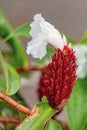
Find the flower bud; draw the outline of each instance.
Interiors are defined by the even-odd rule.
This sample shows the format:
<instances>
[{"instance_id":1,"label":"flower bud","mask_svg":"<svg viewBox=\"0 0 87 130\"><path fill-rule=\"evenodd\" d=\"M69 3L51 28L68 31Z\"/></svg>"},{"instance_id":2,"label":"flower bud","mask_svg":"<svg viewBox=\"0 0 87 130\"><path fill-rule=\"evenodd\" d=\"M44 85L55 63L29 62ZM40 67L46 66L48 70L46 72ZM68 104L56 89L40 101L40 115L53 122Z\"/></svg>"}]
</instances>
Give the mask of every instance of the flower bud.
<instances>
[{"instance_id":1,"label":"flower bud","mask_svg":"<svg viewBox=\"0 0 87 130\"><path fill-rule=\"evenodd\" d=\"M62 109L68 100L72 91L73 85L75 84L76 78L76 67L77 69L76 61L76 57L74 52L72 48L71 48L67 45L65 45L63 49L64 50L58 49L60 48L57 49L55 54L52 57L52 62L48 64L42 72L39 84L38 92L40 100L43 96L46 96L52 108L60 110L61 109Z\"/></svg>"}]
</instances>

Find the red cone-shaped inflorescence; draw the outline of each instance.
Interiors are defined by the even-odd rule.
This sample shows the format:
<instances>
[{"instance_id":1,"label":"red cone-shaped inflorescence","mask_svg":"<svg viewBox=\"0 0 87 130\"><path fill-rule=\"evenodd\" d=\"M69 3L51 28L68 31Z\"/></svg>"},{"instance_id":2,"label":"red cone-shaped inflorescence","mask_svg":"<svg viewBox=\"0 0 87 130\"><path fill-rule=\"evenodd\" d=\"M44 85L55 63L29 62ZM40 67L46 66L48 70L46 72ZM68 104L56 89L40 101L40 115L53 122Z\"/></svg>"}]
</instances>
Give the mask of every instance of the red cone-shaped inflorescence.
<instances>
[{"instance_id":1,"label":"red cone-shaped inflorescence","mask_svg":"<svg viewBox=\"0 0 87 130\"><path fill-rule=\"evenodd\" d=\"M55 54L52 57L52 62L47 65L47 66L43 71L41 76L38 90L40 100L43 97L41 96L46 96L52 108L58 109L59 110L63 108L69 98L72 91L72 89L76 79L76 70L77 66L76 63L76 59L73 49L69 47L66 45L62 51L59 49L57 49Z\"/></svg>"}]
</instances>

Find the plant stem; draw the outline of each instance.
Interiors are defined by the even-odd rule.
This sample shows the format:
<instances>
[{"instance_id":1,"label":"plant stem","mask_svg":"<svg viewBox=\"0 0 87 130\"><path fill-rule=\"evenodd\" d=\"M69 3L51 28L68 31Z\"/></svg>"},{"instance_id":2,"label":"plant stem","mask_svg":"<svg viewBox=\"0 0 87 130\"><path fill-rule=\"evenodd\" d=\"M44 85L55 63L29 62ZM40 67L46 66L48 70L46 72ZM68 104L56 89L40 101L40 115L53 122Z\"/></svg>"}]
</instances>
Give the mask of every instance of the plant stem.
<instances>
[{"instance_id":1,"label":"plant stem","mask_svg":"<svg viewBox=\"0 0 87 130\"><path fill-rule=\"evenodd\" d=\"M26 72L33 71L43 71L43 70L45 67L32 66L28 66L30 67L25 67L15 68L18 73ZM0 75L2 73L1 69L0 71Z\"/></svg>"},{"instance_id":2,"label":"plant stem","mask_svg":"<svg viewBox=\"0 0 87 130\"><path fill-rule=\"evenodd\" d=\"M45 68L44 67L32 66L28 66L30 67L27 67L23 68L25 67L20 68L16 68L16 71L20 73L23 72L36 71L41 71Z\"/></svg>"},{"instance_id":3,"label":"plant stem","mask_svg":"<svg viewBox=\"0 0 87 130\"><path fill-rule=\"evenodd\" d=\"M30 114L30 110L24 106L18 103L5 94L0 92L0 99L4 100L4 101L14 107L18 110L24 113L29 115Z\"/></svg>"},{"instance_id":4,"label":"plant stem","mask_svg":"<svg viewBox=\"0 0 87 130\"><path fill-rule=\"evenodd\" d=\"M20 120L17 118L12 118L4 117L0 117L0 122L7 123L9 123L20 124Z\"/></svg>"}]
</instances>

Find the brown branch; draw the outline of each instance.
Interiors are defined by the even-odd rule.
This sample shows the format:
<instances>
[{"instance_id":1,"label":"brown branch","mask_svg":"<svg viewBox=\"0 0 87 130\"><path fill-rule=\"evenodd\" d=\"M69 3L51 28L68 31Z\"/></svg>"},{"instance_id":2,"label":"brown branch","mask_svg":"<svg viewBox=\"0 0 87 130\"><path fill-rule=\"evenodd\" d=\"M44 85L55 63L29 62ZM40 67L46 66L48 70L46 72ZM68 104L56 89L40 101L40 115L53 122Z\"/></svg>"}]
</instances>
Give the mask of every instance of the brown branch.
<instances>
[{"instance_id":1,"label":"brown branch","mask_svg":"<svg viewBox=\"0 0 87 130\"><path fill-rule=\"evenodd\" d=\"M4 101L12 106L18 110L24 113L29 115L30 114L30 110L22 105L18 103L5 94L0 92L0 99L4 100Z\"/></svg>"},{"instance_id":2,"label":"brown branch","mask_svg":"<svg viewBox=\"0 0 87 130\"><path fill-rule=\"evenodd\" d=\"M18 73L26 72L33 71L42 71L45 67L32 66L31 66L24 68L25 67L19 68L15 68ZM0 69L0 74L2 74L2 71Z\"/></svg>"},{"instance_id":3,"label":"brown branch","mask_svg":"<svg viewBox=\"0 0 87 130\"><path fill-rule=\"evenodd\" d=\"M16 68L16 71L20 73L20 72L24 72L35 71L41 71L45 68L44 67L32 66L28 66L30 67L22 68Z\"/></svg>"},{"instance_id":4,"label":"brown branch","mask_svg":"<svg viewBox=\"0 0 87 130\"><path fill-rule=\"evenodd\" d=\"M0 117L0 122L7 123L9 123L20 124L20 120L17 118L12 118L4 117Z\"/></svg>"}]
</instances>

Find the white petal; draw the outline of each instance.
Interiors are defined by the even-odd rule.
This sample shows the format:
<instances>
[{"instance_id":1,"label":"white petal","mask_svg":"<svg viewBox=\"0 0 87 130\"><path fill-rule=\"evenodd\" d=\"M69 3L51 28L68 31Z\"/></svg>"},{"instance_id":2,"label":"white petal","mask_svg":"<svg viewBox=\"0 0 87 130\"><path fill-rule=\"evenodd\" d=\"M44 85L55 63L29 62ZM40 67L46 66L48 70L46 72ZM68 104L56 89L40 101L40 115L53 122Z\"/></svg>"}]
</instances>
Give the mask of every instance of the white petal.
<instances>
[{"instance_id":1,"label":"white petal","mask_svg":"<svg viewBox=\"0 0 87 130\"><path fill-rule=\"evenodd\" d=\"M44 38L39 36L33 39L29 42L28 41L27 51L26 49L27 54L31 54L34 58L38 58L42 59L42 56L43 58L46 54L46 47L47 43L46 40L42 39Z\"/></svg>"},{"instance_id":2,"label":"white petal","mask_svg":"<svg viewBox=\"0 0 87 130\"><path fill-rule=\"evenodd\" d=\"M43 20L44 22L44 18L41 17L41 14L37 14L34 16L34 20L30 25L31 27L30 36L31 34L32 38L36 38L34 37L39 36L37 35L41 33L41 29L40 24Z\"/></svg>"},{"instance_id":3,"label":"white petal","mask_svg":"<svg viewBox=\"0 0 87 130\"><path fill-rule=\"evenodd\" d=\"M58 30L51 24L46 21L45 20L41 15L42 14L36 14L34 17L34 22L32 22L30 26L31 26L31 30L30 33L32 37L33 38L37 37L40 33L41 34L44 36L48 43L49 43L56 48L60 48L62 50L65 44L65 42Z\"/></svg>"},{"instance_id":4,"label":"white petal","mask_svg":"<svg viewBox=\"0 0 87 130\"><path fill-rule=\"evenodd\" d=\"M61 36L61 35L57 29L55 29L55 27L49 23L45 21L42 21L40 24L41 29L42 33L42 34L46 36L47 40L50 44L56 48L60 48L62 50L65 44L65 43L62 37Z\"/></svg>"},{"instance_id":5,"label":"white petal","mask_svg":"<svg viewBox=\"0 0 87 130\"><path fill-rule=\"evenodd\" d=\"M27 52L28 54L32 54L33 56L33 57L37 58L41 58L40 59L45 56L46 52L46 47L47 43L49 43L56 48L60 48L62 50L64 46L66 43L65 39L63 38L62 37L58 30L56 29L55 28L55 27L46 21L45 20L41 15L42 14L36 14L34 17L34 21L30 24L31 28L31 29L30 33L32 38L34 38L28 43Z\"/></svg>"},{"instance_id":6,"label":"white petal","mask_svg":"<svg viewBox=\"0 0 87 130\"><path fill-rule=\"evenodd\" d=\"M50 44L56 48L58 48L62 50L64 47L64 43L62 37L61 38L59 34L59 37L58 34L54 33L52 34L50 34L47 39Z\"/></svg>"}]
</instances>

